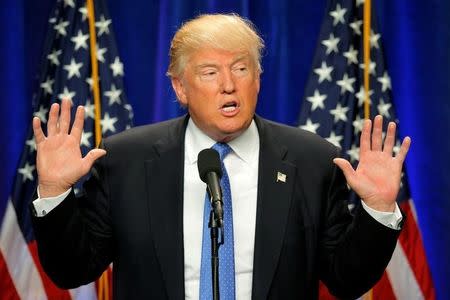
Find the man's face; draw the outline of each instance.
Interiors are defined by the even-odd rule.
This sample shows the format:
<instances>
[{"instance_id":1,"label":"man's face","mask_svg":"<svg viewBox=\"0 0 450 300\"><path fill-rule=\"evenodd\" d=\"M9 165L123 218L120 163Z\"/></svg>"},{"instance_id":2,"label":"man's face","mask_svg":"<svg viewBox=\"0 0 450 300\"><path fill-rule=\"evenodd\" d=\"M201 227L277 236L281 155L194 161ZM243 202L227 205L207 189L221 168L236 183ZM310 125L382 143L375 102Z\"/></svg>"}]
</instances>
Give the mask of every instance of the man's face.
<instances>
[{"instance_id":1,"label":"man's face","mask_svg":"<svg viewBox=\"0 0 450 300\"><path fill-rule=\"evenodd\" d=\"M181 77L172 79L172 85L181 104L187 106L190 116L198 127L210 137L217 141L228 142L241 134L250 124L254 115L260 85L259 72L247 53L239 52L232 52L215 49L201 49L192 54Z\"/></svg>"}]
</instances>

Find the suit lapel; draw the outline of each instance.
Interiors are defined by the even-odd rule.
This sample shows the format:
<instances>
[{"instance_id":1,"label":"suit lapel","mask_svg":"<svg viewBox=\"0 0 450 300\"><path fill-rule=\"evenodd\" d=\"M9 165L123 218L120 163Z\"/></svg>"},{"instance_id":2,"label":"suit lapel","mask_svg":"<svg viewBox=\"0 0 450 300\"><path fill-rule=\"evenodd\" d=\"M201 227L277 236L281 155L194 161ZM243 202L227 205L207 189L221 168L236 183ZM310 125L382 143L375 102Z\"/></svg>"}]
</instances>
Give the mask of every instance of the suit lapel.
<instances>
[{"instance_id":1,"label":"suit lapel","mask_svg":"<svg viewBox=\"0 0 450 300\"><path fill-rule=\"evenodd\" d=\"M186 124L188 118L183 119L178 119L168 130L168 134L154 145L155 153L155 158L145 162L148 204L148 209L151 231L155 249L166 287L167 294L169 299L184 299L184 263L183 230L183 183L184 177L179 175L184 173L184 136Z\"/></svg>"},{"instance_id":2,"label":"suit lapel","mask_svg":"<svg viewBox=\"0 0 450 300\"><path fill-rule=\"evenodd\" d=\"M266 299L277 265L282 246L294 184L296 172L296 167L284 160L287 153L287 148L274 141L275 137L270 131L269 125L263 120L257 117L255 119L257 124L260 136L260 150L258 188L257 211L254 258L252 296L253 299Z\"/></svg>"}]
</instances>

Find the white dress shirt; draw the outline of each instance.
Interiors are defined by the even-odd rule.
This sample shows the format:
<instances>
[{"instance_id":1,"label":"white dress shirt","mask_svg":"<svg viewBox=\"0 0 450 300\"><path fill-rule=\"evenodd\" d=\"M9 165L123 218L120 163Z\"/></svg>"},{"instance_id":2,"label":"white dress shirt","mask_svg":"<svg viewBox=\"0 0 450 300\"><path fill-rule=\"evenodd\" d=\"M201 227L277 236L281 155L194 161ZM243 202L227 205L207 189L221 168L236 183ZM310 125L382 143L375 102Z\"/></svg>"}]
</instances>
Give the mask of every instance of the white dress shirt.
<instances>
[{"instance_id":1,"label":"white dress shirt","mask_svg":"<svg viewBox=\"0 0 450 300\"><path fill-rule=\"evenodd\" d=\"M235 264L236 299L251 299L254 245L255 235L257 195L259 154L259 135L254 120L248 129L237 138L228 143L233 151L223 160L229 176L232 197ZM183 228L184 238L184 246L185 298L198 300L199 294L199 287L202 241L203 214L206 191L206 185L199 177L197 165L197 157L199 152L206 148L211 148L216 142L210 138L197 127L191 118L187 126L185 138ZM363 208L380 223L394 229L399 229L402 218L398 205L392 213L373 210L362 201ZM57 197L47 198L39 198L32 202L38 217L44 216L65 199L69 193L70 189Z\"/></svg>"}]
</instances>

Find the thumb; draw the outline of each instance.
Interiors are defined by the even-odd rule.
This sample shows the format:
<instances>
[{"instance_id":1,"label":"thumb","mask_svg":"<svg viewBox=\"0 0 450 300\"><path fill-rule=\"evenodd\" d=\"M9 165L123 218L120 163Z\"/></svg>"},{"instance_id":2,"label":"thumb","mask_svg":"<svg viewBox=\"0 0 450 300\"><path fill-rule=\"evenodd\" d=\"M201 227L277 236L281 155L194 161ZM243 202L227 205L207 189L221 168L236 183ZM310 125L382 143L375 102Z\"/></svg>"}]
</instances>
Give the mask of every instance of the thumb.
<instances>
[{"instance_id":1,"label":"thumb","mask_svg":"<svg viewBox=\"0 0 450 300\"><path fill-rule=\"evenodd\" d=\"M342 171L343 172L349 186L353 188L356 178L355 171L350 163L350 162L345 159L341 158L336 158L332 160Z\"/></svg>"},{"instance_id":2,"label":"thumb","mask_svg":"<svg viewBox=\"0 0 450 300\"><path fill-rule=\"evenodd\" d=\"M97 159L107 154L106 150L102 149L91 149L87 154L82 160L83 160L83 172L85 173L89 172L89 171L94 163Z\"/></svg>"}]
</instances>

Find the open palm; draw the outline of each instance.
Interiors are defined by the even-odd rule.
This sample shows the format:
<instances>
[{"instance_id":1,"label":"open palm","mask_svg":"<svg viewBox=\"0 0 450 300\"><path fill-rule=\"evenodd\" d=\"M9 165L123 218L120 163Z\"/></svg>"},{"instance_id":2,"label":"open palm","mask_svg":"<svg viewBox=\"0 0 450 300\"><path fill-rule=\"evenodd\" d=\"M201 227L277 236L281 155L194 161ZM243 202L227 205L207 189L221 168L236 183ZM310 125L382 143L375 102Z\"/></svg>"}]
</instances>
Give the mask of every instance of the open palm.
<instances>
[{"instance_id":1,"label":"open palm","mask_svg":"<svg viewBox=\"0 0 450 300\"><path fill-rule=\"evenodd\" d=\"M379 211L394 211L396 198L399 190L403 163L410 146L411 141L408 136L404 139L397 155L393 158L393 149L395 142L395 137L396 125L392 122L389 123L384 145L382 139L382 127L383 121L381 116L377 116L374 121L373 132L372 131L372 125L370 120L366 120L364 124L360 140L360 161L355 171L351 165L346 159L338 158L333 160L343 171L348 184L369 207Z\"/></svg>"},{"instance_id":2,"label":"open palm","mask_svg":"<svg viewBox=\"0 0 450 300\"><path fill-rule=\"evenodd\" d=\"M106 150L97 149L93 149L83 158L81 154L80 146L80 142L84 124L84 108L81 106L77 108L74 122L72 128L69 133L70 121L70 100L63 100L61 106L61 114L59 114L59 105L55 103L50 110L47 129L47 137L42 131L40 119L36 117L33 120L33 127L37 149L37 169L39 184L40 197L50 197L60 195L68 189L83 176L88 173L93 164L96 159L106 154Z\"/></svg>"}]
</instances>

